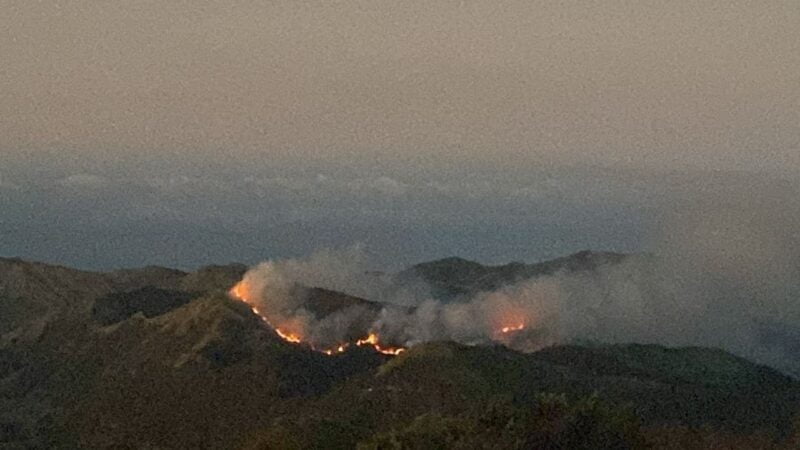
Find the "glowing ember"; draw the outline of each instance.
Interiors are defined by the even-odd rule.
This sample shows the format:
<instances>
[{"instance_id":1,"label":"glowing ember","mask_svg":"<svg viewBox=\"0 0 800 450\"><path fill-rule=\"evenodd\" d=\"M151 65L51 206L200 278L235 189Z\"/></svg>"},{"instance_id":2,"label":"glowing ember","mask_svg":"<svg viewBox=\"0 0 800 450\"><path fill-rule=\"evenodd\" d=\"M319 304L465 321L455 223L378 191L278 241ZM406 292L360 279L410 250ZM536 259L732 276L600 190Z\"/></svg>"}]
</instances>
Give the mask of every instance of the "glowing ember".
<instances>
[{"instance_id":1,"label":"glowing ember","mask_svg":"<svg viewBox=\"0 0 800 450\"><path fill-rule=\"evenodd\" d=\"M500 329L501 333L505 334L513 332L522 330L525 328L524 324L517 324L519 325L511 326L507 326Z\"/></svg>"},{"instance_id":2,"label":"glowing ember","mask_svg":"<svg viewBox=\"0 0 800 450\"><path fill-rule=\"evenodd\" d=\"M341 353L345 352L345 351L349 346L348 342L344 344L342 344L337 347L332 349L318 350L325 354L330 356Z\"/></svg>"}]
</instances>

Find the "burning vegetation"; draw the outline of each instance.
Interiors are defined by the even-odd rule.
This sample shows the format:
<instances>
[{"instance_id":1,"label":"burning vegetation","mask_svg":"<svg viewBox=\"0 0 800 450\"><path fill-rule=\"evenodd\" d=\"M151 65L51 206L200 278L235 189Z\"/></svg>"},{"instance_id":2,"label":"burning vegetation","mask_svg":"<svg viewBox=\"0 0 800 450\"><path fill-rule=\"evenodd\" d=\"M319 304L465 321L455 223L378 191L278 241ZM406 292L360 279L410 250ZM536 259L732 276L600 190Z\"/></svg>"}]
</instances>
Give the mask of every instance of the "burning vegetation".
<instances>
[{"instance_id":1,"label":"burning vegetation","mask_svg":"<svg viewBox=\"0 0 800 450\"><path fill-rule=\"evenodd\" d=\"M297 326L292 326L291 321L285 324L281 323L280 325L274 324L256 305L257 303L246 282L242 281L234 286L230 292L230 296L235 299L246 303L255 314L272 329L283 340L290 343L307 345L313 350L331 356L345 352L351 346L351 342L344 342L330 348L319 348L303 337L303 333L293 330ZM374 332L370 332L365 338L354 340L354 344L359 347L371 347L376 351L383 354L396 356L405 351L404 347L381 344L378 334Z\"/></svg>"},{"instance_id":2,"label":"burning vegetation","mask_svg":"<svg viewBox=\"0 0 800 450\"><path fill-rule=\"evenodd\" d=\"M371 346L377 351L384 354L391 355L398 355L406 350L402 347L389 347L381 346L380 344L378 335L374 333L370 333L366 338L356 341L356 346Z\"/></svg>"},{"instance_id":3,"label":"burning vegetation","mask_svg":"<svg viewBox=\"0 0 800 450\"><path fill-rule=\"evenodd\" d=\"M246 303L285 341L302 345L328 355L340 354L352 347L369 347L382 354L396 355L417 344L435 341L452 341L467 345L485 345L497 343L519 351L532 352L554 343L558 332L553 329L560 323L549 319L557 315L560 291L557 283L550 279L517 283L490 291L477 291L467 296L456 298L438 297L426 278L412 274L384 276L369 272L361 252L357 250L320 252L302 260L267 261L251 268L230 292L232 297Z\"/></svg>"},{"instance_id":4,"label":"burning vegetation","mask_svg":"<svg viewBox=\"0 0 800 450\"><path fill-rule=\"evenodd\" d=\"M286 302L283 298L274 299L267 294L271 291L251 285L247 277L234 286L229 293L231 297L247 304L254 313L262 319L280 338L289 343L305 345L315 351L331 356L343 353L353 346L370 348L382 354L395 356L404 352L407 346L416 343L412 338L405 346L389 343L398 339L383 339L380 330L388 331L391 335L397 337L397 333L392 333L392 320L386 320L393 315L387 314L386 306L381 312L379 320L362 324L364 328L356 328L363 330L367 335L359 338L351 330L348 338L334 340L333 344L320 344L321 340L312 338L315 329L309 324L319 327L319 323L312 320L305 314L283 314L273 311L266 311L272 308L266 305L266 301ZM507 345L512 342L517 334L526 330L526 314L501 317L502 319L490 325L489 340ZM415 317L410 313L406 313L405 321ZM285 295L286 289L278 289L279 296Z\"/></svg>"},{"instance_id":5,"label":"burning vegetation","mask_svg":"<svg viewBox=\"0 0 800 450\"><path fill-rule=\"evenodd\" d=\"M504 334L512 333L516 331L520 331L524 329L525 328L524 324L518 324L516 325L501 327L500 332Z\"/></svg>"}]
</instances>

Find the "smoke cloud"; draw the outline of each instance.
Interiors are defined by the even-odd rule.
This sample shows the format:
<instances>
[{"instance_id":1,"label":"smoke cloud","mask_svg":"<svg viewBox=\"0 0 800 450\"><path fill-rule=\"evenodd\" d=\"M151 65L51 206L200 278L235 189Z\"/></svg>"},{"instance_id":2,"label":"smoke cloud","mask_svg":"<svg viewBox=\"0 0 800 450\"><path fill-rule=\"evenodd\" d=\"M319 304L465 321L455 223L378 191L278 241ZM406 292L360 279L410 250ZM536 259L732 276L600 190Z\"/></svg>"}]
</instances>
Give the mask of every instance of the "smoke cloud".
<instances>
[{"instance_id":1,"label":"smoke cloud","mask_svg":"<svg viewBox=\"0 0 800 450\"><path fill-rule=\"evenodd\" d=\"M476 292L455 301L437 300L423 281L368 271L369 264L363 248L321 251L304 260L269 261L250 270L243 279L249 296L273 325L293 332L319 348L328 348L374 332L384 343L405 347L428 341L447 340L474 345L497 342L521 351L534 351L548 345L574 342L627 343L656 343L671 346L704 346L720 348L798 376L800 370L800 278L796 210L784 204L780 214L771 206L740 208L722 204L673 214L655 253L630 255L621 262L603 264L591 270L562 272L528 279L488 292ZM330 289L372 301L353 304L323 317L308 304L309 295L297 295L298 286Z\"/></svg>"}]
</instances>

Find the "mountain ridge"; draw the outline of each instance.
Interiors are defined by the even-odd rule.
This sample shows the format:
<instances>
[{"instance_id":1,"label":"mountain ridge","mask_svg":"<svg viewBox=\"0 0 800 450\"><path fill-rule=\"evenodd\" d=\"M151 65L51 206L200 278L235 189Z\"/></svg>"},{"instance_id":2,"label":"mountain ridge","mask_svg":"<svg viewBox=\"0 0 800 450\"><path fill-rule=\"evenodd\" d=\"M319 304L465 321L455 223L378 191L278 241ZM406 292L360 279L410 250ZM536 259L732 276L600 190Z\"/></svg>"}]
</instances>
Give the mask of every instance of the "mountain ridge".
<instances>
[{"instance_id":1,"label":"mountain ridge","mask_svg":"<svg viewBox=\"0 0 800 450\"><path fill-rule=\"evenodd\" d=\"M110 446L232 448L287 434L304 448L335 441L346 447L409 424L428 413L465 421L499 401L515 411L530 411L544 394L565 394L570 402L594 396L614 408L631 408L648 434L661 427L709 427L727 434L764 432L778 440L789 435L800 401L800 383L775 371L720 350L697 347L670 348L652 344L582 345L551 346L532 353L520 353L500 345L468 346L451 342L422 343L393 358L355 344L332 357L283 340L244 303L228 297L227 292L247 270L243 265L210 266L191 273L153 267L116 276L3 258L0 263L0 308L31 303L33 308L15 322L0 315L0 323L16 327L3 335L0 357L0 443L33 447L69 447L106 448ZM592 270L624 260L625 255L583 252L548 263L500 265L500 270L454 257L427 263L449 270L456 266L491 275L474 284L461 284L472 289L512 279L519 273L550 274L560 270ZM303 286L298 295L311 295L318 315L355 307L378 309L380 304L344 293ZM111 307L99 322L91 312L105 301ZM36 308L49 306L43 322ZM25 331L26 322L35 332Z\"/></svg>"},{"instance_id":2,"label":"mountain ridge","mask_svg":"<svg viewBox=\"0 0 800 450\"><path fill-rule=\"evenodd\" d=\"M585 250L563 257L534 263L511 262L499 265L486 265L459 257L449 257L417 264L396 274L399 283L419 278L430 285L434 296L442 300L449 301L463 299L482 291L489 291L530 278L555 274L561 271L578 272L595 270L601 266L618 264L631 256L623 253Z\"/></svg>"}]
</instances>

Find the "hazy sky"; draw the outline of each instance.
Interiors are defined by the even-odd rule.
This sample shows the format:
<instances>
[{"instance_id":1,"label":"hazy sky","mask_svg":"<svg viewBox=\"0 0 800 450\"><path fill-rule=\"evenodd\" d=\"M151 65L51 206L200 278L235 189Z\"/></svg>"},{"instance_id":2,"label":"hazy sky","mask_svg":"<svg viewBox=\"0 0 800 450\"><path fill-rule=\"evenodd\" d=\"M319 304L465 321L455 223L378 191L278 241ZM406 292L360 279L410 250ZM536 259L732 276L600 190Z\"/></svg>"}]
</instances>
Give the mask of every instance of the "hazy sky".
<instances>
[{"instance_id":1,"label":"hazy sky","mask_svg":"<svg viewBox=\"0 0 800 450\"><path fill-rule=\"evenodd\" d=\"M485 260L538 259L584 247L632 250L644 247L662 212L704 195L760 186L771 192L796 193L793 180L800 170L800 5L797 1L723 2L345 1L56 1L4 0L0 24L0 253L93 267L158 263L182 266L306 253L314 248L367 241L391 263L456 253Z\"/></svg>"}]
</instances>

